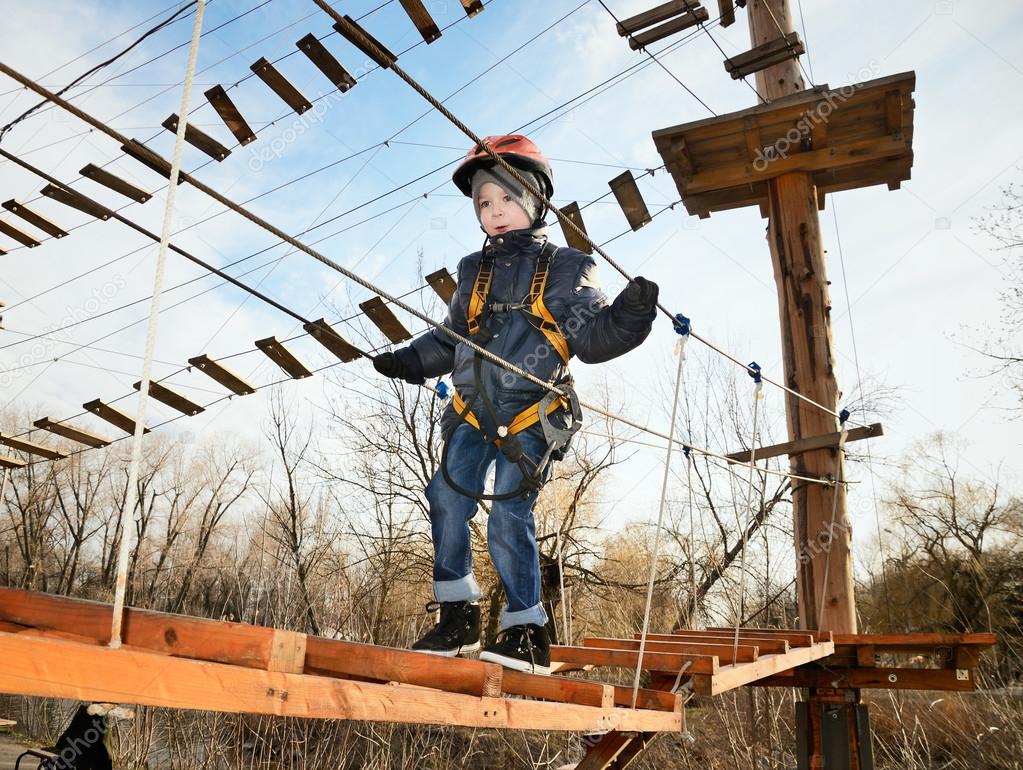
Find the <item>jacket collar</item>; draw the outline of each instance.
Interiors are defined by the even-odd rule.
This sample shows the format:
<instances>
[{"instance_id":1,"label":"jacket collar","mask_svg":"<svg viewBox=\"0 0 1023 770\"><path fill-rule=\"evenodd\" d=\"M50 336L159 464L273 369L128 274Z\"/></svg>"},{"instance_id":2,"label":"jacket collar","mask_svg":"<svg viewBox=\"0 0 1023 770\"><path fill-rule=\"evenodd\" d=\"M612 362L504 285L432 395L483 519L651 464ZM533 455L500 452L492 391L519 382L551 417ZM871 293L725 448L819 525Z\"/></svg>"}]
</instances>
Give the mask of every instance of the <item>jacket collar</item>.
<instances>
[{"instance_id":1,"label":"jacket collar","mask_svg":"<svg viewBox=\"0 0 1023 770\"><path fill-rule=\"evenodd\" d=\"M531 253L535 251L547 241L547 227L545 223L535 228L510 231L493 237L489 237L484 247L484 253L496 257L506 257L521 253Z\"/></svg>"}]
</instances>

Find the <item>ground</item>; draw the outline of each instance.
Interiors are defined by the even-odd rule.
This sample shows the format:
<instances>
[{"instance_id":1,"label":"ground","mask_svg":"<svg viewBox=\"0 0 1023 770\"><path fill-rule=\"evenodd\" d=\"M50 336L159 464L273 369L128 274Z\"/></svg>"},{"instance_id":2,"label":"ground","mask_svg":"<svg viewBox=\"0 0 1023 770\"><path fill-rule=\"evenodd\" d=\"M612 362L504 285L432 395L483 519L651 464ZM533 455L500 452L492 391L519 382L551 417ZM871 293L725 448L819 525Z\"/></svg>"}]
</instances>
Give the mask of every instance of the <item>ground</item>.
<instances>
[{"instance_id":1,"label":"ground","mask_svg":"<svg viewBox=\"0 0 1023 770\"><path fill-rule=\"evenodd\" d=\"M5 731L0 731L0 770L14 770L17 757L29 746L21 742L18 737ZM22 762L21 770L36 770L37 761L28 761L32 758L28 758Z\"/></svg>"}]
</instances>

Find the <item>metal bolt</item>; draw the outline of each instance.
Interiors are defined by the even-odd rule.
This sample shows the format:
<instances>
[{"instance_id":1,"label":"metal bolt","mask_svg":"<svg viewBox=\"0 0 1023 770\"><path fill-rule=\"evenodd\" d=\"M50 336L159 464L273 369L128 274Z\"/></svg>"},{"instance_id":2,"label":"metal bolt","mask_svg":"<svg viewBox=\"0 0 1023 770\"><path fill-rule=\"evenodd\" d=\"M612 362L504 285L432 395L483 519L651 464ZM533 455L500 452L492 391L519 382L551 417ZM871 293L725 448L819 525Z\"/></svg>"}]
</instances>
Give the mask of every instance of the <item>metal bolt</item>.
<instances>
[{"instance_id":1,"label":"metal bolt","mask_svg":"<svg viewBox=\"0 0 1023 770\"><path fill-rule=\"evenodd\" d=\"M896 674L893 673L888 675L888 681L891 683L895 683L899 680Z\"/></svg>"}]
</instances>

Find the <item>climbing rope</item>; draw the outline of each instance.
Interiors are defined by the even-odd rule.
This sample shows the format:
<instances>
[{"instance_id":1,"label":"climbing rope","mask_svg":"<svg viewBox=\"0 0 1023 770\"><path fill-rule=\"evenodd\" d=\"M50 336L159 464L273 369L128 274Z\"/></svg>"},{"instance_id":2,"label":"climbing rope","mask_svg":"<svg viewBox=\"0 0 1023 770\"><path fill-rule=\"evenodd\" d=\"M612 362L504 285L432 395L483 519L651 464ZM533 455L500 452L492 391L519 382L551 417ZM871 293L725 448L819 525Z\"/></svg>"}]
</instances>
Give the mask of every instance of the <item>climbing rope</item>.
<instances>
[{"instance_id":1,"label":"climbing rope","mask_svg":"<svg viewBox=\"0 0 1023 770\"><path fill-rule=\"evenodd\" d=\"M559 524L556 531L556 541L559 575L559 586L561 598L562 620L562 633L563 639L562 644L571 645L571 638L569 628L569 616L565 588L563 551L561 525Z\"/></svg>"},{"instance_id":2,"label":"climbing rope","mask_svg":"<svg viewBox=\"0 0 1023 770\"><path fill-rule=\"evenodd\" d=\"M843 409L840 417L841 427L838 444L838 451L836 465L836 482L834 486L834 491L828 536L828 542L826 551L819 611L817 617L817 628L823 628L823 618L826 607L827 590L831 557L835 535L835 525L837 516L839 491L841 484L841 472L843 455L848 433L846 422L848 411Z\"/></svg>"},{"instance_id":3,"label":"climbing rope","mask_svg":"<svg viewBox=\"0 0 1023 770\"><path fill-rule=\"evenodd\" d=\"M747 568L747 542L750 523L749 519L753 514L754 473L756 468L756 449L758 437L759 404L763 396L763 382L760 365L753 361L749 366L750 375L754 380L754 387L752 421L752 430L747 497L747 522L743 523L740 519L738 507L736 505L736 521L741 529L740 576L739 604L734 631L732 665L737 662L740 626L743 622Z\"/></svg>"},{"instance_id":4,"label":"climbing rope","mask_svg":"<svg viewBox=\"0 0 1023 770\"><path fill-rule=\"evenodd\" d=\"M170 171L170 175L156 267L139 394L139 400L125 500L120 515L120 537L110 642L110 648L121 647L121 630L126 591L128 559L132 528L130 524L138 501L138 479L142 456L142 444L145 431L145 415L155 347L160 301L164 280L166 261L173 222L174 204L180 172L191 90L195 71L206 0L198 0L183 88L182 99Z\"/></svg>"},{"instance_id":5,"label":"climbing rope","mask_svg":"<svg viewBox=\"0 0 1023 770\"><path fill-rule=\"evenodd\" d=\"M691 327L689 319L679 314L674 321L674 327L680 338L675 351L678 361L669 429L669 441L666 452L658 512L647 587L639 650L634 678L631 708L636 708L641 673L651 610L653 590L656 574L659 544L667 498L667 493L672 451L674 447L674 434L683 375L684 365L686 360L685 345L690 335Z\"/></svg>"}]
</instances>

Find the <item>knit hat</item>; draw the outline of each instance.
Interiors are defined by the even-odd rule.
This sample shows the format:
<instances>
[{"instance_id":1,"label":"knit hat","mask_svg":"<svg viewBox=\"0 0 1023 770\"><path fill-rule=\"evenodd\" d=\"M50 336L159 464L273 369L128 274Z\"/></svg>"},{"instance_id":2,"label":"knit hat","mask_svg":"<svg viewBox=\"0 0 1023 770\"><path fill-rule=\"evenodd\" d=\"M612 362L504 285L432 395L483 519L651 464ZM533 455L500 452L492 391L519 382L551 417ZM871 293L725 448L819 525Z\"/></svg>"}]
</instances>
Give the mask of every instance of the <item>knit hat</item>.
<instances>
[{"instance_id":1,"label":"knit hat","mask_svg":"<svg viewBox=\"0 0 1023 770\"><path fill-rule=\"evenodd\" d=\"M525 211L532 224L539 220L541 209L541 203L535 196L530 193L503 168L495 165L489 168L479 170L472 176L471 183L472 198L475 211L478 221L480 217L480 206L479 197L482 186L489 182L499 186ZM518 171L523 176L539 189L541 189L538 177L532 172Z\"/></svg>"}]
</instances>

